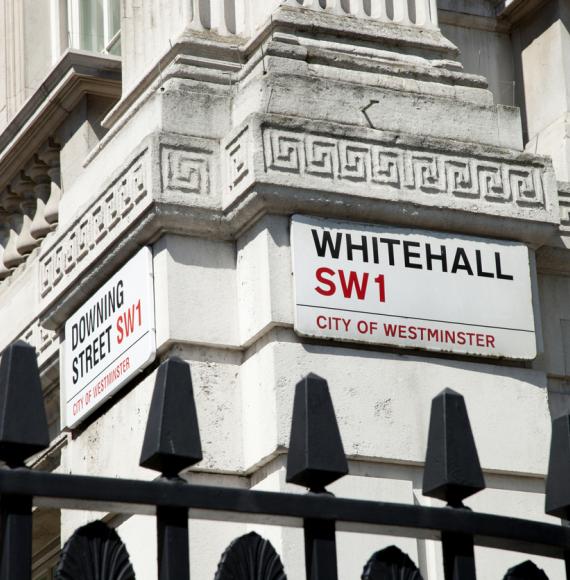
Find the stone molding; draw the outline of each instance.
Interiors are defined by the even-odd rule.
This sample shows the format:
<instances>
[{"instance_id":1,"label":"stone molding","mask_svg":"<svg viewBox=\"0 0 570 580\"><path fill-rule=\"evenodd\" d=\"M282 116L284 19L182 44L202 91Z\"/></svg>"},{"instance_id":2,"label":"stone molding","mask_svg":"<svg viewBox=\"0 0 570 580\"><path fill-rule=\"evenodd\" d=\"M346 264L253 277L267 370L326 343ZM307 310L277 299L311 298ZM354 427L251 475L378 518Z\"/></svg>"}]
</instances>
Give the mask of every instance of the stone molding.
<instances>
[{"instance_id":1,"label":"stone molding","mask_svg":"<svg viewBox=\"0 0 570 580\"><path fill-rule=\"evenodd\" d=\"M54 67L36 91L28 100L0 135L0 187L4 187L19 170L22 158L27 162L30 156L30 151L35 152L47 140L54 135L56 130L66 118L84 94L93 94L119 99L121 90L121 61L116 57L99 55L78 51L68 50Z\"/></svg>"},{"instance_id":2,"label":"stone molding","mask_svg":"<svg viewBox=\"0 0 570 580\"><path fill-rule=\"evenodd\" d=\"M256 181L268 182L283 186L337 192L424 205L434 205L467 211L557 224L559 222L555 180L549 159L493 148L469 147L457 142L391 134L386 132L317 122L293 122L273 116L256 115L235 132L224 147L227 183L230 195L226 197L226 205L234 203L244 189Z\"/></svg>"},{"instance_id":3,"label":"stone molding","mask_svg":"<svg viewBox=\"0 0 570 580\"><path fill-rule=\"evenodd\" d=\"M159 145L160 178L160 190L153 196L157 199L166 198L170 201L179 200L183 203L187 203L190 195L193 204L210 206L219 204L219 188L216 168L219 160L219 143L214 140L202 138L162 134L158 137Z\"/></svg>"},{"instance_id":4,"label":"stone molding","mask_svg":"<svg viewBox=\"0 0 570 580\"><path fill-rule=\"evenodd\" d=\"M387 146L372 142L347 140L268 128L263 131L265 161L269 172L293 173L302 176L315 176L334 181L355 183L360 182L373 186L384 185L400 190L408 190L417 194L442 195L485 200L494 203L506 203L545 209L543 171L537 167L528 167L492 160L477 159L433 153L426 151Z\"/></svg>"},{"instance_id":5,"label":"stone molding","mask_svg":"<svg viewBox=\"0 0 570 580\"><path fill-rule=\"evenodd\" d=\"M98 197L51 247L40 256L40 301L52 300L52 294L58 293L83 271L94 263L97 259L145 210L150 204L151 199L150 176L150 153L148 145L132 159L124 170L102 194ZM77 270L75 276L68 275L73 269Z\"/></svg>"},{"instance_id":6,"label":"stone molding","mask_svg":"<svg viewBox=\"0 0 570 580\"><path fill-rule=\"evenodd\" d=\"M210 156L206 153L170 147L162 147L162 167L163 191L167 192L174 191L179 191L186 193L200 195L210 195Z\"/></svg>"}]
</instances>

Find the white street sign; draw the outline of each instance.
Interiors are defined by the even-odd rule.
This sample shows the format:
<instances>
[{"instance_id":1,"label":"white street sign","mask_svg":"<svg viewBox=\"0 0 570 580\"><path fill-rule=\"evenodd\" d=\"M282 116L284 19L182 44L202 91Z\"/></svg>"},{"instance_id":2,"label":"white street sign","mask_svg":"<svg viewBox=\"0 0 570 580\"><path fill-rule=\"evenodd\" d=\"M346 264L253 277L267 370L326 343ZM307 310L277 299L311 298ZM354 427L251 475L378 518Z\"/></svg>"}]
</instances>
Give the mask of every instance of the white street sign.
<instances>
[{"instance_id":1,"label":"white street sign","mask_svg":"<svg viewBox=\"0 0 570 580\"><path fill-rule=\"evenodd\" d=\"M63 406L64 426L73 428L111 396L133 376L153 361L156 353L152 252L145 246L66 321L65 328L65 347L63 361L63 371L65 400Z\"/></svg>"},{"instance_id":2,"label":"white street sign","mask_svg":"<svg viewBox=\"0 0 570 580\"><path fill-rule=\"evenodd\" d=\"M304 216L293 216L291 230L295 295L295 330L301 335L457 353L532 360L536 355L536 345L528 248L524 244L419 230L332 221Z\"/></svg>"}]
</instances>

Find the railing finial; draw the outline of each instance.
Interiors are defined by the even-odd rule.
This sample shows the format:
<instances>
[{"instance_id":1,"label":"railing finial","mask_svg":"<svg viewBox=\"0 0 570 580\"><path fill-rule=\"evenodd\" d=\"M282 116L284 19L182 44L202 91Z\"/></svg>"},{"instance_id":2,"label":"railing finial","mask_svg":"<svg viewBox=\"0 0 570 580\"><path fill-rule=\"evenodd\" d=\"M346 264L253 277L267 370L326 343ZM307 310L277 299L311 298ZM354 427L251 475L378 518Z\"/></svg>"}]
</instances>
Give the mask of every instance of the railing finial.
<instances>
[{"instance_id":1,"label":"railing finial","mask_svg":"<svg viewBox=\"0 0 570 580\"><path fill-rule=\"evenodd\" d=\"M323 491L326 486L348 473L348 466L327 382L326 380L314 374L309 374L296 385L290 441L287 463L287 481L308 488L312 491Z\"/></svg>"},{"instance_id":2,"label":"railing finial","mask_svg":"<svg viewBox=\"0 0 570 580\"><path fill-rule=\"evenodd\" d=\"M548 471L546 486L545 513L565 519L570 519L570 488L569 484L570 478L570 414L558 417L552 421L552 432Z\"/></svg>"},{"instance_id":3,"label":"railing finial","mask_svg":"<svg viewBox=\"0 0 570 580\"><path fill-rule=\"evenodd\" d=\"M4 349L0 366L0 459L13 467L22 466L27 458L49 447L49 434L41 384L35 349L22 341L17 341Z\"/></svg>"},{"instance_id":4,"label":"railing finial","mask_svg":"<svg viewBox=\"0 0 570 580\"><path fill-rule=\"evenodd\" d=\"M450 389L446 389L433 399L432 404L423 482L423 494L447 501L451 505L457 507L462 505L462 500L485 488L485 484L463 396Z\"/></svg>"},{"instance_id":5,"label":"railing finial","mask_svg":"<svg viewBox=\"0 0 570 580\"><path fill-rule=\"evenodd\" d=\"M140 461L141 466L160 472L167 477L175 477L182 470L202 460L202 449L189 365L177 357L172 357L159 366L146 429Z\"/></svg>"}]
</instances>

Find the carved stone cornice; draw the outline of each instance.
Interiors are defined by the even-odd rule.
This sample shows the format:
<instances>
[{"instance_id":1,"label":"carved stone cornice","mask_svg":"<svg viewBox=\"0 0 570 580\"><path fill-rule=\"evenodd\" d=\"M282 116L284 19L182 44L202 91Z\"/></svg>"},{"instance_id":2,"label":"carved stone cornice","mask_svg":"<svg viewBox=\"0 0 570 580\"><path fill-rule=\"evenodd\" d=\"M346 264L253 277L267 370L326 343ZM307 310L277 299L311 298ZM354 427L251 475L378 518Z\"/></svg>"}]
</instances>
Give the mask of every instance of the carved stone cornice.
<instances>
[{"instance_id":1,"label":"carved stone cornice","mask_svg":"<svg viewBox=\"0 0 570 580\"><path fill-rule=\"evenodd\" d=\"M85 94L94 94L119 99L121 91L121 61L116 57L69 50L65 53L33 95L28 100L0 135L0 191L22 167L22 162L26 163L53 134Z\"/></svg>"},{"instance_id":2,"label":"carved stone cornice","mask_svg":"<svg viewBox=\"0 0 570 580\"><path fill-rule=\"evenodd\" d=\"M382 200L421 207L446 208L471 214L471 222L480 217L498 216L510 223L520 220L533 223L548 237L560 221L555 177L550 159L510 150L370 129L279 117L274 115L254 115L222 144L227 183L223 208L238 204L245 192L261 183L269 183L276 186L326 194L353 195L357 198Z\"/></svg>"}]
</instances>

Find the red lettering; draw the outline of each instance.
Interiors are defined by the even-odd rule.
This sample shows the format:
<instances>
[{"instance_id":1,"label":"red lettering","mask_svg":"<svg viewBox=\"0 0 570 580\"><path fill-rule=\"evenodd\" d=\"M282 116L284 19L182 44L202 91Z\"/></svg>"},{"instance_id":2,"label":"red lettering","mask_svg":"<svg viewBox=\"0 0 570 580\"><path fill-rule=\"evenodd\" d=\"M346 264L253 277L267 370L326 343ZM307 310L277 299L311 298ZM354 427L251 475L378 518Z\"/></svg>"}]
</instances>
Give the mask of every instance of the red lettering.
<instances>
[{"instance_id":1,"label":"red lettering","mask_svg":"<svg viewBox=\"0 0 570 580\"><path fill-rule=\"evenodd\" d=\"M116 322L117 336L117 340L118 344L121 344L123 340L124 335L123 326L122 324L123 320L122 315L120 315Z\"/></svg>"},{"instance_id":2,"label":"red lettering","mask_svg":"<svg viewBox=\"0 0 570 580\"><path fill-rule=\"evenodd\" d=\"M381 302L385 302L385 279L384 275L380 274L373 280L378 284L379 290L379 301Z\"/></svg>"},{"instance_id":3,"label":"red lettering","mask_svg":"<svg viewBox=\"0 0 570 580\"><path fill-rule=\"evenodd\" d=\"M348 277L348 282L343 270L339 270L339 275L343 294L345 298L352 298L353 289L355 289L357 298L360 300L364 300L366 293L369 276L369 273L363 273L361 281L357 273L358 272L350 271Z\"/></svg>"},{"instance_id":4,"label":"red lettering","mask_svg":"<svg viewBox=\"0 0 570 580\"><path fill-rule=\"evenodd\" d=\"M397 325L388 324L384 324L384 332L386 336L391 337L395 337L397 333L398 327Z\"/></svg>"},{"instance_id":5,"label":"red lettering","mask_svg":"<svg viewBox=\"0 0 570 580\"><path fill-rule=\"evenodd\" d=\"M324 296L330 296L334 294L336 290L336 286L334 282L323 277L325 274L329 276L334 276L335 272L331 269L326 267L320 267L316 272L316 277L318 282L328 287L328 289L324 289L318 286L314 288L318 293Z\"/></svg>"}]
</instances>

